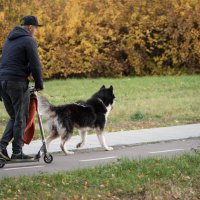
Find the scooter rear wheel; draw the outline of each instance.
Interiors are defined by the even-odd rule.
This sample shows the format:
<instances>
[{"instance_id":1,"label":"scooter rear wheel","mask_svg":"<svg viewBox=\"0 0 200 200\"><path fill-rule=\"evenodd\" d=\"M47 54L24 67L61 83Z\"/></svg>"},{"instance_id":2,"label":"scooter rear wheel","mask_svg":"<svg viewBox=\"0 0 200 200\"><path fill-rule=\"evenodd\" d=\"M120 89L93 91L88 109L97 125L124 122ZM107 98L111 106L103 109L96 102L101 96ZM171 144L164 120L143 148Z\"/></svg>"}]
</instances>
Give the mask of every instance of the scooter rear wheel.
<instances>
[{"instance_id":1,"label":"scooter rear wheel","mask_svg":"<svg viewBox=\"0 0 200 200\"><path fill-rule=\"evenodd\" d=\"M0 168L3 168L5 165L5 160L1 158L0 159Z\"/></svg>"},{"instance_id":2,"label":"scooter rear wheel","mask_svg":"<svg viewBox=\"0 0 200 200\"><path fill-rule=\"evenodd\" d=\"M44 162L48 164L50 164L53 160L53 156L50 154L45 154L44 157Z\"/></svg>"}]
</instances>

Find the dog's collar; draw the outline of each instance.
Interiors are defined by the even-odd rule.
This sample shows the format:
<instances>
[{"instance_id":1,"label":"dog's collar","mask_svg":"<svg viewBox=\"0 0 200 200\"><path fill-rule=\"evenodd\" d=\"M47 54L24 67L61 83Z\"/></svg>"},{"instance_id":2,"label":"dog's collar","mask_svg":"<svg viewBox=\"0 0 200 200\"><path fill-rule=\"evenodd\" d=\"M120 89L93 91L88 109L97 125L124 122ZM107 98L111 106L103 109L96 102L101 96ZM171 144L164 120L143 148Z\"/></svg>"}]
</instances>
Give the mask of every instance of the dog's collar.
<instances>
[{"instance_id":1,"label":"dog's collar","mask_svg":"<svg viewBox=\"0 0 200 200\"><path fill-rule=\"evenodd\" d=\"M97 98L99 101L103 103L103 104L106 108L107 110L107 108L103 101L101 100L103 99ZM113 107L111 104L111 109L112 111Z\"/></svg>"},{"instance_id":2,"label":"dog's collar","mask_svg":"<svg viewBox=\"0 0 200 200\"><path fill-rule=\"evenodd\" d=\"M105 107L106 107L106 106L102 100L103 99L97 98L100 102L102 102Z\"/></svg>"},{"instance_id":3,"label":"dog's collar","mask_svg":"<svg viewBox=\"0 0 200 200\"><path fill-rule=\"evenodd\" d=\"M101 100L103 99L98 98L96 98L100 101L104 104L105 103Z\"/></svg>"}]
</instances>

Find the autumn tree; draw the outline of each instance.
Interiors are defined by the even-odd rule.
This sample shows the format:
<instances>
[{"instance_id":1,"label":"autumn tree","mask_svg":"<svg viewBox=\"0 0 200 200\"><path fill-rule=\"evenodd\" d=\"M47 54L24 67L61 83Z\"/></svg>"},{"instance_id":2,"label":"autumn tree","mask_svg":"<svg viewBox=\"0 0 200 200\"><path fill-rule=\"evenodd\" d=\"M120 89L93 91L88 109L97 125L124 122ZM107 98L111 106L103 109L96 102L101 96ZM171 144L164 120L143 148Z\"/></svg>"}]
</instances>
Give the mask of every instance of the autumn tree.
<instances>
[{"instance_id":1,"label":"autumn tree","mask_svg":"<svg viewBox=\"0 0 200 200\"><path fill-rule=\"evenodd\" d=\"M170 0L166 1L154 0L67 0L0 0L0 52L1 54L3 42L12 27L19 24L19 19L24 15L36 15L45 26L38 31L37 38L41 60L43 65L44 78L87 77L116 77L138 75L154 75L181 74L186 73L191 74L200 72L199 64L200 50L200 12L200 0Z\"/></svg>"}]
</instances>

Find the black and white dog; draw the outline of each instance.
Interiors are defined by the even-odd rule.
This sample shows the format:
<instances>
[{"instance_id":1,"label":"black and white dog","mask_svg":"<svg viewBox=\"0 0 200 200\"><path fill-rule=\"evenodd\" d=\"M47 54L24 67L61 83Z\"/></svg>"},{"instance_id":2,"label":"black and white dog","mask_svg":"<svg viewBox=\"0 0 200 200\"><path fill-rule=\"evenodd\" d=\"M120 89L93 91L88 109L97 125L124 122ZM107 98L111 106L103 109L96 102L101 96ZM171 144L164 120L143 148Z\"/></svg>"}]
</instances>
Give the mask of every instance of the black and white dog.
<instances>
[{"instance_id":1,"label":"black and white dog","mask_svg":"<svg viewBox=\"0 0 200 200\"><path fill-rule=\"evenodd\" d=\"M44 115L48 117L49 129L49 135L46 141L48 147L51 141L55 139L61 135L61 141L60 146L62 150L66 155L75 153L64 148L64 144L69 140L73 133L74 128L78 129L81 137L81 141L75 146L78 148L84 145L86 139L87 131L95 128L100 143L102 147L104 147L106 151L113 150L113 148L106 145L104 134L104 127L105 127L108 115L112 108L114 104L115 97L113 91L113 85L107 88L103 85L98 92L97 92L89 99L85 101L79 101L75 103L62 105L58 106L55 106L49 103L47 99L41 96L38 96L38 104L40 112Z\"/></svg>"}]
</instances>

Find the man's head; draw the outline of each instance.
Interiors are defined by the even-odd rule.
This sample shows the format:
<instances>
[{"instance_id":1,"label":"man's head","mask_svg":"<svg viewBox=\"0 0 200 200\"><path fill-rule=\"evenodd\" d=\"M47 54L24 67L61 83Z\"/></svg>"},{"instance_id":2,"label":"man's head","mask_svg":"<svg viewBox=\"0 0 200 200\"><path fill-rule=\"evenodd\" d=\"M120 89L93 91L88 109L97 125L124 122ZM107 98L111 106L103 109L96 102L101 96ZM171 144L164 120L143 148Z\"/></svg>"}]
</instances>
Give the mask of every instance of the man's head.
<instances>
[{"instance_id":1,"label":"man's head","mask_svg":"<svg viewBox=\"0 0 200 200\"><path fill-rule=\"evenodd\" d=\"M22 25L30 34L30 35L34 36L37 30L37 28L43 26L39 24L37 18L34 16L26 16L24 17L20 20L21 27Z\"/></svg>"}]
</instances>

